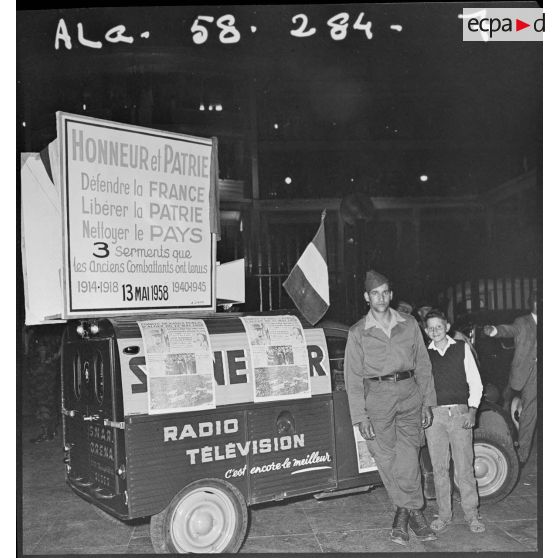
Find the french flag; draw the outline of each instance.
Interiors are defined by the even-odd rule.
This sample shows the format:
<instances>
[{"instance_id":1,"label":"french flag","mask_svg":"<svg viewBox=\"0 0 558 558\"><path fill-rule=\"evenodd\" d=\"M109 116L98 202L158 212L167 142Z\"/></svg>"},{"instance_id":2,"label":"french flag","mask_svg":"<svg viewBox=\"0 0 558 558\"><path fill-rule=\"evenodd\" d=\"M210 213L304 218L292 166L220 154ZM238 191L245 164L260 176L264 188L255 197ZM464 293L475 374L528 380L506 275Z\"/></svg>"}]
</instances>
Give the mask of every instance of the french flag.
<instances>
[{"instance_id":1,"label":"french flag","mask_svg":"<svg viewBox=\"0 0 558 558\"><path fill-rule=\"evenodd\" d=\"M285 290L308 322L314 325L323 317L330 305L326 243L324 223L326 210L322 212L320 226L314 238L306 248L283 284Z\"/></svg>"}]
</instances>

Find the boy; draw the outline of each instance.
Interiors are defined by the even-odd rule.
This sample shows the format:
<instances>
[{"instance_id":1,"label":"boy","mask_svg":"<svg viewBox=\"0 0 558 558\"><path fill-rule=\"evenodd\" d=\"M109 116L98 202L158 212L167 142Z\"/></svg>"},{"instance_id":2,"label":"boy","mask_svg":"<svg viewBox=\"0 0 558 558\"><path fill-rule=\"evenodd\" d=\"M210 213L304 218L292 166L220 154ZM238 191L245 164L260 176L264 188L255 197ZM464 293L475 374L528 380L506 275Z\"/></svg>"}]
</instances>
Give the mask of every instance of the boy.
<instances>
[{"instance_id":1,"label":"boy","mask_svg":"<svg viewBox=\"0 0 558 558\"><path fill-rule=\"evenodd\" d=\"M438 404L433 409L433 421L431 427L425 431L433 468L438 508L438 518L431 523L431 529L439 532L445 529L452 519L451 498L451 483L449 475L450 449L454 464L454 475L461 494L461 505L471 532L478 533L483 532L485 528L478 515L478 496L473 466L474 457L473 450L472 429L475 423L476 413L482 394L482 384L476 364L468 344L451 338L447 333L451 327L444 314L438 310L431 310L426 316L426 331L431 341L428 347Z\"/></svg>"}]
</instances>

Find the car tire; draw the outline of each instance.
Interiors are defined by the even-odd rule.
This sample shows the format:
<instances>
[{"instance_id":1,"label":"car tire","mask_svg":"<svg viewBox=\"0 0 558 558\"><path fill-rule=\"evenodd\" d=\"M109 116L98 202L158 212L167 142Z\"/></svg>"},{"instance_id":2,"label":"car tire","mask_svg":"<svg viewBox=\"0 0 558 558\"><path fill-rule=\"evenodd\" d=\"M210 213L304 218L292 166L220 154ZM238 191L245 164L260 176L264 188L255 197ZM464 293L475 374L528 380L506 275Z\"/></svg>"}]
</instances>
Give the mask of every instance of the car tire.
<instances>
[{"instance_id":1,"label":"car tire","mask_svg":"<svg viewBox=\"0 0 558 558\"><path fill-rule=\"evenodd\" d=\"M474 430L474 450L475 458L474 463L475 477L477 482L479 497L482 503L495 503L505 498L514 489L519 477L519 460L513 444L499 433L482 428Z\"/></svg>"},{"instance_id":2,"label":"car tire","mask_svg":"<svg viewBox=\"0 0 558 558\"><path fill-rule=\"evenodd\" d=\"M203 479L192 483L179 492L164 510L151 518L150 528L151 542L156 553L236 553L239 549L247 532L248 520L248 513L245 499L239 490L228 482L218 479Z\"/></svg>"}]
</instances>

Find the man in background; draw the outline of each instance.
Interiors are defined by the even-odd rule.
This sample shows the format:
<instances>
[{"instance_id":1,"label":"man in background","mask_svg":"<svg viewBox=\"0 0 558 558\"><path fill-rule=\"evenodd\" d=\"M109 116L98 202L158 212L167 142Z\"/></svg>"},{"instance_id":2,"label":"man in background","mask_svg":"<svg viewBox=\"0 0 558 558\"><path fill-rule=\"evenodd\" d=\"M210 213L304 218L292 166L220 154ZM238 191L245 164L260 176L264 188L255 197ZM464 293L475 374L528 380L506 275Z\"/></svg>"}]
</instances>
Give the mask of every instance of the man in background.
<instances>
[{"instance_id":1,"label":"man in background","mask_svg":"<svg viewBox=\"0 0 558 558\"><path fill-rule=\"evenodd\" d=\"M413 310L413 306L412 304L408 302L403 300L399 300L396 310L397 310L397 312L405 314L412 315Z\"/></svg>"},{"instance_id":2,"label":"man in background","mask_svg":"<svg viewBox=\"0 0 558 558\"><path fill-rule=\"evenodd\" d=\"M486 325L483 332L490 337L514 337L515 350L510 373L508 385L510 389L521 393L522 410L519 420L519 445L518 454L521 465L525 464L529 456L534 432L537 420L537 293L534 289L529 298L529 303L531 310L530 314L518 317L512 325Z\"/></svg>"}]
</instances>

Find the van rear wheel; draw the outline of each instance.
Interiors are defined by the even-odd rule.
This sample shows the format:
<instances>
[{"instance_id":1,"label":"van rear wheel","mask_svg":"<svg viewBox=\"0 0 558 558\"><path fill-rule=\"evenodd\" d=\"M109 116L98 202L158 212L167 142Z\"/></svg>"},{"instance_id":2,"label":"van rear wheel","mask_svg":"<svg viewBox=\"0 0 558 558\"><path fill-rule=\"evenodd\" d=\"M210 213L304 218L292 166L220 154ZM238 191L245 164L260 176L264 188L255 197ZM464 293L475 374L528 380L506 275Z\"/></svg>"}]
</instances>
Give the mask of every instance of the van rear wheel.
<instances>
[{"instance_id":1,"label":"van rear wheel","mask_svg":"<svg viewBox=\"0 0 558 558\"><path fill-rule=\"evenodd\" d=\"M238 551L246 535L248 520L248 511L243 495L236 487L220 479L203 479L190 484L175 496L166 509L151 518L150 531L153 548L158 553L233 553Z\"/></svg>"}]
</instances>

